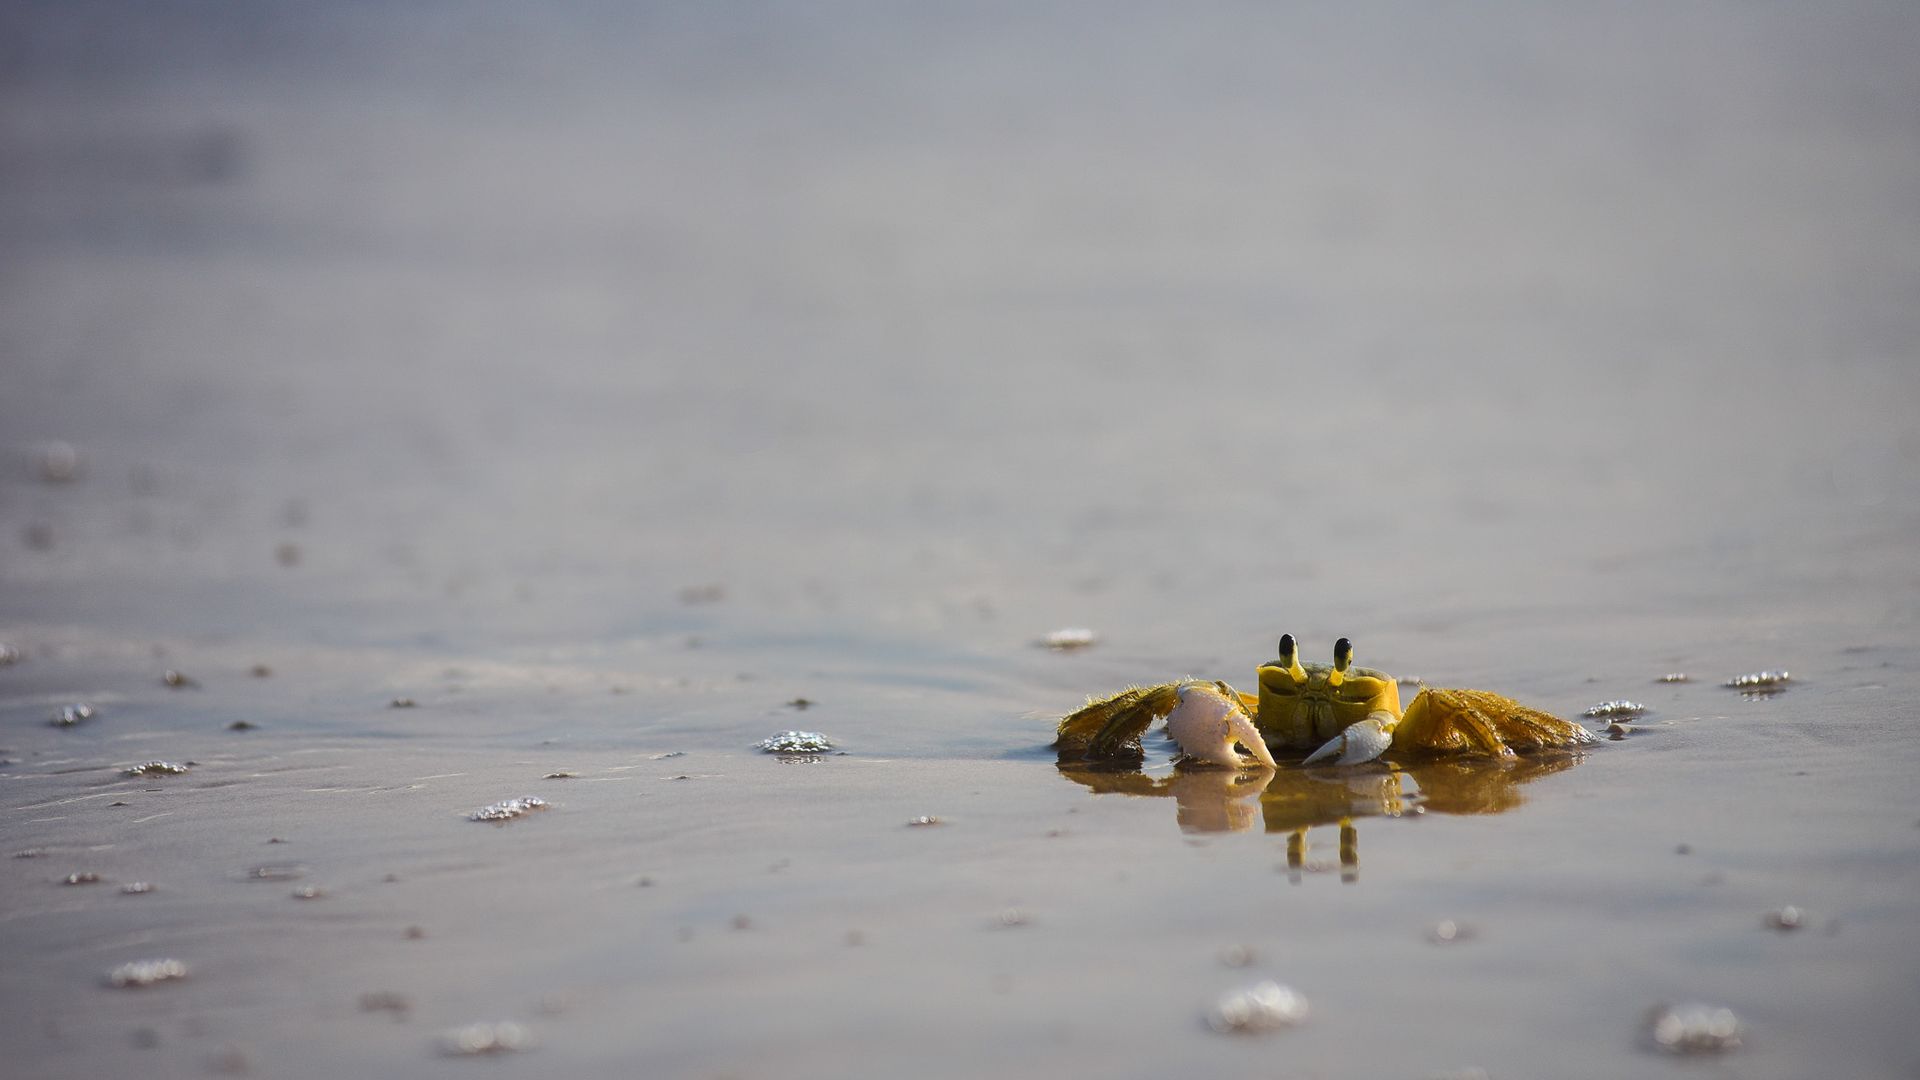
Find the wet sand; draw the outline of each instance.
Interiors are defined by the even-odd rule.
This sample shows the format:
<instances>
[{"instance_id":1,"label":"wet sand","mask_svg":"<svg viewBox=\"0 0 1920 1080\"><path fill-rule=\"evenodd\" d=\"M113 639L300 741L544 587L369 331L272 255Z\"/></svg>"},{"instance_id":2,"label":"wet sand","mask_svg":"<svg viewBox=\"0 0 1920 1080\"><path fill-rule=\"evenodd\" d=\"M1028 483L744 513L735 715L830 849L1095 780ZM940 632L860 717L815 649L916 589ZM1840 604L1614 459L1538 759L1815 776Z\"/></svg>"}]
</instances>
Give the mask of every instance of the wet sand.
<instances>
[{"instance_id":1,"label":"wet sand","mask_svg":"<svg viewBox=\"0 0 1920 1080\"><path fill-rule=\"evenodd\" d=\"M1920 740L1920 472L1915 17L1890 6L1789 13L1713 5L1668 15L1381 7L1364 14L1004 8L912 17L862 8L522 15L506 5L390 13L101 5L6 12L0 23L0 631L0 855L0 975L0 1044L21 1076L254 1075L1064 1076L1912 1076L1920 945ZM1626 697L1652 712L1576 757L1475 769L1418 763L1246 782L1176 770L1155 738L1139 773L1057 769L1051 725L1091 694L1192 673L1249 687L1282 631L1321 656L1348 635L1365 664L1439 685L1493 688L1563 716ZM1744 1045L1702 1063L1649 1046L1646 1010L1693 999L1734 1009ZM1266 1035L1216 1034L1204 1018L1219 996L1271 977L1309 999L1306 1021ZM488 1063L442 1052L445 1032L496 1020L522 1025L529 1046ZM796 760L754 746L788 728L826 732L843 752ZM185 962L185 980L115 989L108 972L153 957ZM1785 693L1749 698L1718 683L1766 667L1792 670ZM551 805L497 825L467 815L530 794ZM1059 653L1036 642L1063 626L1092 627L1097 644ZM192 763L185 775L123 776L150 760Z\"/></svg>"}]
</instances>

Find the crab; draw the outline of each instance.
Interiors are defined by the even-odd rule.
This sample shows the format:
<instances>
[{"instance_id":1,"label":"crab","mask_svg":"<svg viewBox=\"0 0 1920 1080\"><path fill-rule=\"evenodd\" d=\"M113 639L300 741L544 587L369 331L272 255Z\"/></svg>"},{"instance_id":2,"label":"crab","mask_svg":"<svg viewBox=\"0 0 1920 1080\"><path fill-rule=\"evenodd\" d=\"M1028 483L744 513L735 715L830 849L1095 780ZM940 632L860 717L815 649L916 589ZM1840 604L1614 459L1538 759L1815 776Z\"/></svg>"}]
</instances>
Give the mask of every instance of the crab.
<instances>
[{"instance_id":1,"label":"crab","mask_svg":"<svg viewBox=\"0 0 1920 1080\"><path fill-rule=\"evenodd\" d=\"M1132 761L1141 758L1140 737L1157 717L1166 717L1166 730L1190 765L1279 768L1272 751L1307 752L1300 765L1352 765L1371 761L1387 753L1427 756L1456 755L1512 760L1516 752L1592 743L1595 737L1582 726L1484 690L1425 688L1402 711L1396 679L1382 672L1353 665L1353 646L1347 637L1335 642L1332 666L1300 661L1294 637L1288 633L1279 640L1278 658L1257 668L1258 694L1240 693L1224 682L1193 679L1133 688L1093 701L1061 720L1054 746L1063 761Z\"/></svg>"}]
</instances>

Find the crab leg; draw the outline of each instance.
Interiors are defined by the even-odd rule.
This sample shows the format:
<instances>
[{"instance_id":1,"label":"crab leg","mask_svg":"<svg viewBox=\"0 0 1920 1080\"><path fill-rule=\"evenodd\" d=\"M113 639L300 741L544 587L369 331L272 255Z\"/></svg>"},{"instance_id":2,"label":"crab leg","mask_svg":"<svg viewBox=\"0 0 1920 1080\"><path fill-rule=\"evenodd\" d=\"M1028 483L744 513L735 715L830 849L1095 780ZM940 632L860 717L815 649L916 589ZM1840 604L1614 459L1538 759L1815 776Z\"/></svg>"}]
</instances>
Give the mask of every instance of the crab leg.
<instances>
[{"instance_id":1,"label":"crab leg","mask_svg":"<svg viewBox=\"0 0 1920 1080\"><path fill-rule=\"evenodd\" d=\"M1395 744L1402 749L1432 753L1459 753L1512 760L1515 750L1573 746L1592 742L1593 736L1582 726L1527 707L1501 695L1479 690L1428 688L1412 701L1399 721L1382 711L1373 713L1315 751L1304 763L1315 764L1334 757L1336 765L1371 761Z\"/></svg>"},{"instance_id":2,"label":"crab leg","mask_svg":"<svg viewBox=\"0 0 1920 1080\"><path fill-rule=\"evenodd\" d=\"M1395 740L1402 748L1442 753L1457 752L1511 759L1517 750L1574 746L1592 742L1592 735L1580 725L1528 707L1506 697L1483 690L1428 688L1410 702Z\"/></svg>"},{"instance_id":3,"label":"crab leg","mask_svg":"<svg viewBox=\"0 0 1920 1080\"><path fill-rule=\"evenodd\" d=\"M1178 704L1177 692L1182 683L1169 683L1127 689L1103 699L1095 699L1060 721L1055 746L1063 760L1109 760L1141 756L1139 738L1156 718L1169 714Z\"/></svg>"}]
</instances>

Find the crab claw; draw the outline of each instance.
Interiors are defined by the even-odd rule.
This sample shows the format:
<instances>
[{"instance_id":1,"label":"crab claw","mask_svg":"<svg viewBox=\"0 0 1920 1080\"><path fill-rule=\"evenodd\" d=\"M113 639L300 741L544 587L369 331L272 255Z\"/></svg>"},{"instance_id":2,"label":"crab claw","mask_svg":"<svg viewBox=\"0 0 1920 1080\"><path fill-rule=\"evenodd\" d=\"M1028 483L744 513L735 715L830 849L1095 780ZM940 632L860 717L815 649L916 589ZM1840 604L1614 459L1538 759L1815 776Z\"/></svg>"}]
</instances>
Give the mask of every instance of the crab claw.
<instances>
[{"instance_id":1,"label":"crab claw","mask_svg":"<svg viewBox=\"0 0 1920 1080\"><path fill-rule=\"evenodd\" d=\"M1338 736L1323 745L1304 760L1302 765L1311 765L1334 759L1332 764L1343 765L1363 763L1376 759L1388 749L1392 742L1393 716L1385 711L1376 711L1363 720L1350 725Z\"/></svg>"},{"instance_id":2,"label":"crab claw","mask_svg":"<svg viewBox=\"0 0 1920 1080\"><path fill-rule=\"evenodd\" d=\"M1189 758L1214 765L1238 767L1255 763L1270 768L1275 768L1275 762L1262 737L1242 706L1212 686L1195 683L1178 687L1179 704L1166 718L1166 730ZM1236 742L1245 749L1252 761L1242 757L1235 749Z\"/></svg>"}]
</instances>

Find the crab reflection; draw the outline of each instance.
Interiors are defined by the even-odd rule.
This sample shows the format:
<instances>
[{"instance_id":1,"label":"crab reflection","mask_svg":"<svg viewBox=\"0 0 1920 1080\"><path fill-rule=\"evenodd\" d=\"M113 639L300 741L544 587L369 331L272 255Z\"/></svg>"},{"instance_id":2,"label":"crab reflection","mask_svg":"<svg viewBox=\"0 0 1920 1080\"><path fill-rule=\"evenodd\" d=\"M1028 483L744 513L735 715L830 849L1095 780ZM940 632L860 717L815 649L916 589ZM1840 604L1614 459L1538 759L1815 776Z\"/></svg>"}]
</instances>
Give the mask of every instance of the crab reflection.
<instances>
[{"instance_id":1,"label":"crab reflection","mask_svg":"<svg viewBox=\"0 0 1920 1080\"><path fill-rule=\"evenodd\" d=\"M1572 767L1584 759L1582 752L1541 752L1507 761L1443 759L1401 764L1384 761L1360 768L1305 768L1284 762L1277 770L1260 766L1238 769L1176 767L1165 775L1150 775L1138 765L1127 769L1076 761L1058 763L1062 775L1096 793L1173 797L1178 825L1185 832L1247 832L1259 825L1268 833L1288 833L1288 868L1296 874L1306 866L1307 831L1316 826L1339 825L1342 875L1350 880L1358 864L1356 818L1427 813L1497 815L1524 803L1523 785Z\"/></svg>"}]
</instances>

